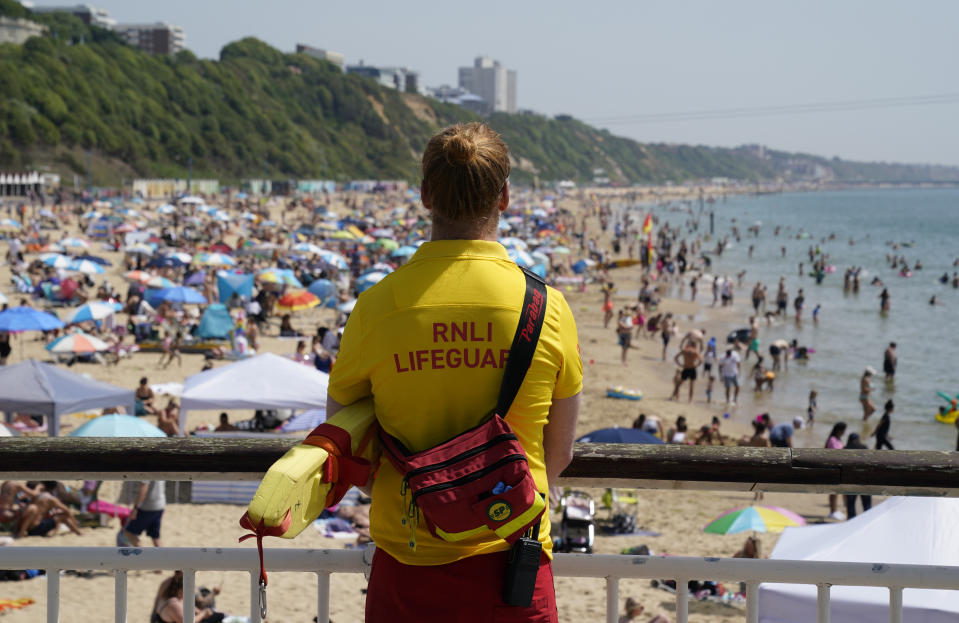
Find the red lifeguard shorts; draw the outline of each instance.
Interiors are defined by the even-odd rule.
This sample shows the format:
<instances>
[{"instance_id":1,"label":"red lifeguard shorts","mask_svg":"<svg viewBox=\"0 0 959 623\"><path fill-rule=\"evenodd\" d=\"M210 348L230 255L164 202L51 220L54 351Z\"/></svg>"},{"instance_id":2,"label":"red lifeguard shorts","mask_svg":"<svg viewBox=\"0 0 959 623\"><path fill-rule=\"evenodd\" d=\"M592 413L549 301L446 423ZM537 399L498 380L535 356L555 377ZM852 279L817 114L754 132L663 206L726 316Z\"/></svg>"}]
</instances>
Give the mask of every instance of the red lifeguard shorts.
<instances>
[{"instance_id":1,"label":"red lifeguard shorts","mask_svg":"<svg viewBox=\"0 0 959 623\"><path fill-rule=\"evenodd\" d=\"M531 607L525 608L505 605L502 600L502 586L507 564L508 551L471 557L450 564L434 566L414 566L402 564L381 549L376 549L372 565L366 603L366 623L558 623L555 600L551 562L544 552L542 556Z\"/></svg>"}]
</instances>

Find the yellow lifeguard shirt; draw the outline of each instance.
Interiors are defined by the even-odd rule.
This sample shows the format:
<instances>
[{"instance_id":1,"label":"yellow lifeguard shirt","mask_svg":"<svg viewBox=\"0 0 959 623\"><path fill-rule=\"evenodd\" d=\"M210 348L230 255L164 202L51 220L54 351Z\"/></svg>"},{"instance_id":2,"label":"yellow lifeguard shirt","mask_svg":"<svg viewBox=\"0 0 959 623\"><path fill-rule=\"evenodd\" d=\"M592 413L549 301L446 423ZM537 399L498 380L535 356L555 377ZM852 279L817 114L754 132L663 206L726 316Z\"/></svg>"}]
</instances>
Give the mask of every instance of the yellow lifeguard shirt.
<instances>
[{"instance_id":1,"label":"yellow lifeguard shirt","mask_svg":"<svg viewBox=\"0 0 959 623\"><path fill-rule=\"evenodd\" d=\"M498 242L445 240L424 243L406 264L360 295L345 329L338 356L330 376L329 397L345 406L372 394L379 424L414 453L435 446L479 424L496 406L504 367L519 318L525 291L525 277ZM582 370L574 318L562 294L548 287L545 320L532 363L506 419L522 443L538 490L547 494L543 434L552 400L572 397L582 390ZM416 530L416 551L410 547L410 526L403 524L404 510L400 476L390 462L383 459L375 478L370 518L372 538L378 546L405 565L442 565L470 556L509 549L507 543L492 533L451 544L431 535L422 520ZM549 513L544 513L539 536L547 552L551 552Z\"/></svg>"}]
</instances>

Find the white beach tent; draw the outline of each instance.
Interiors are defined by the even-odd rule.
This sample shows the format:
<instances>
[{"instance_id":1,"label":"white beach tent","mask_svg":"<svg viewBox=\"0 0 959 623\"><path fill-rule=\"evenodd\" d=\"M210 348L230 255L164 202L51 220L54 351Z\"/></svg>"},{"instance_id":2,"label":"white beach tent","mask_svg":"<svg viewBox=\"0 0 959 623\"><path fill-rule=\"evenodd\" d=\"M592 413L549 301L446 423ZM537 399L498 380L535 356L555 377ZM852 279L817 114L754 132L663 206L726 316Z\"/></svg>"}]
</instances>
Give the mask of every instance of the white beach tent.
<instances>
[{"instance_id":1,"label":"white beach tent","mask_svg":"<svg viewBox=\"0 0 959 623\"><path fill-rule=\"evenodd\" d=\"M188 377L184 385L181 412L179 417L180 431L186 431L187 411L192 410L265 409L304 409L325 408L329 376L314 368L271 353L265 353Z\"/></svg>"},{"instance_id":2,"label":"white beach tent","mask_svg":"<svg viewBox=\"0 0 959 623\"><path fill-rule=\"evenodd\" d=\"M4 412L8 423L12 422L15 413L45 416L48 420L48 434L56 437L59 433L59 423L61 415L99 408L124 406L130 414L134 412L134 393L132 389L128 389L92 379L51 364L30 359L12 365L0 367L0 411Z\"/></svg>"},{"instance_id":3,"label":"white beach tent","mask_svg":"<svg viewBox=\"0 0 959 623\"><path fill-rule=\"evenodd\" d=\"M959 498L895 497L846 522L785 529L769 558L775 559L876 563L939 565L953 566L959 563ZM761 623L804 623L817 620L817 587L812 585L777 584L763 583L759 591L759 619ZM885 623L889 621L889 592L887 588L832 586L830 593L831 623ZM904 589L903 594L903 621L915 623L955 623L959 618L959 590Z\"/></svg>"}]
</instances>

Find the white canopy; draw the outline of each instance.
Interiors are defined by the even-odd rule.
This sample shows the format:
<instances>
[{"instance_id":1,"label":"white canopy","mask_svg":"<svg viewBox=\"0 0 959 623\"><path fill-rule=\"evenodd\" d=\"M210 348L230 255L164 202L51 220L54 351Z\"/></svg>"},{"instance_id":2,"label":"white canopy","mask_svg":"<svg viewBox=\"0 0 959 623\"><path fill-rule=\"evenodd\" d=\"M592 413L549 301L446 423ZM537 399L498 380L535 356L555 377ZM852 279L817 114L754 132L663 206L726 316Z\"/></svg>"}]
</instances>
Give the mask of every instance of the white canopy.
<instances>
[{"instance_id":1,"label":"white canopy","mask_svg":"<svg viewBox=\"0 0 959 623\"><path fill-rule=\"evenodd\" d=\"M846 522L785 529L770 557L774 559L937 565L955 566L959 543L959 499L949 498L895 497ZM803 623L817 620L817 589L814 585L767 584L760 585L759 610L761 623ZM887 588L835 586L830 590L831 623L885 623L889 621L889 592ZM926 623L953 623L959 619L959 591L908 589L903 591L903 620Z\"/></svg>"},{"instance_id":2,"label":"white canopy","mask_svg":"<svg viewBox=\"0 0 959 623\"><path fill-rule=\"evenodd\" d=\"M265 353L218 368L199 373L186 379L182 396L182 407L180 415L180 431L186 431L186 411L193 409L298 409L325 408L329 376L314 368L271 353Z\"/></svg>"},{"instance_id":3,"label":"white canopy","mask_svg":"<svg viewBox=\"0 0 959 623\"><path fill-rule=\"evenodd\" d=\"M0 367L0 411L7 413L7 422L11 421L14 412L36 415L43 415L49 418L48 432L52 437L59 434L59 419L61 415L97 408L125 406L132 415L134 411L134 391L82 376L51 364L29 359L14 365Z\"/></svg>"}]
</instances>

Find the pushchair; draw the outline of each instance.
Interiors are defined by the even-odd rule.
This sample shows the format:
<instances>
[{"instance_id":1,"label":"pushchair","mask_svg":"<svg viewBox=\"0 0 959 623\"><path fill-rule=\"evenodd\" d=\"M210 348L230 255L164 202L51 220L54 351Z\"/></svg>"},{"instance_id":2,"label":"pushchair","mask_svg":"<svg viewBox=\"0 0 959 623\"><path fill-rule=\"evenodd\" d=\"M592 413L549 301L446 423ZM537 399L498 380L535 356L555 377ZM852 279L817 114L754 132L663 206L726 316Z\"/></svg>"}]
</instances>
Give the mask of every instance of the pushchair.
<instances>
[{"instance_id":1,"label":"pushchair","mask_svg":"<svg viewBox=\"0 0 959 623\"><path fill-rule=\"evenodd\" d=\"M595 505L591 496L581 491L570 491L564 494L561 502L563 510L560 526L560 536L557 545L557 551L566 552L592 553L595 535Z\"/></svg>"}]
</instances>

